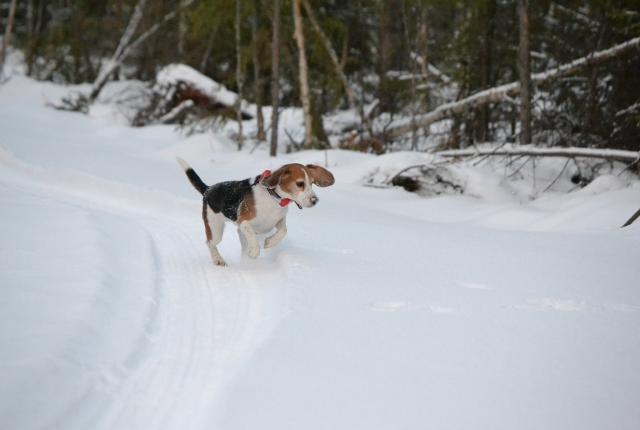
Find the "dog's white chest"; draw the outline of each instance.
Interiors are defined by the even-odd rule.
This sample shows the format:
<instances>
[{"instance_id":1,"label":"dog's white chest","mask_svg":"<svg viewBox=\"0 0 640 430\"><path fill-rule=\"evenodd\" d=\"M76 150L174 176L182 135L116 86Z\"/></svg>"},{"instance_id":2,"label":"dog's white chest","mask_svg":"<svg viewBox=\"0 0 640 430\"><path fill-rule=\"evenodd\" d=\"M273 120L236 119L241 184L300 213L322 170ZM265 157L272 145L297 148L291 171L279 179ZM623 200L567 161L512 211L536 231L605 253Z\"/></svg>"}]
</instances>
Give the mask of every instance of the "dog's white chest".
<instances>
[{"instance_id":1,"label":"dog's white chest","mask_svg":"<svg viewBox=\"0 0 640 430\"><path fill-rule=\"evenodd\" d=\"M280 220L286 216L288 209L287 207L280 207L278 201L268 193L266 189L261 186L253 187L255 201L256 217L250 221L250 224L256 233L261 234L271 231Z\"/></svg>"}]
</instances>

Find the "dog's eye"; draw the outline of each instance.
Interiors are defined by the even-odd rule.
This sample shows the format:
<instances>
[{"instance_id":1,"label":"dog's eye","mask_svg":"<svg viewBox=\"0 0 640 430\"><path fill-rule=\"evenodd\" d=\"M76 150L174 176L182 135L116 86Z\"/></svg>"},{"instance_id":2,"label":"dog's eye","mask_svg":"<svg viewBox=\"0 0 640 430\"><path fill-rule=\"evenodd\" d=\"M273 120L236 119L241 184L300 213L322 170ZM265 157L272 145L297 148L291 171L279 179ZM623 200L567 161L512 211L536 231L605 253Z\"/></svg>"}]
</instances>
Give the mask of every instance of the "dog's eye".
<instances>
[{"instance_id":1,"label":"dog's eye","mask_svg":"<svg viewBox=\"0 0 640 430\"><path fill-rule=\"evenodd\" d=\"M296 183L297 187L301 189L303 189L305 184L304 181L299 181L297 182Z\"/></svg>"}]
</instances>

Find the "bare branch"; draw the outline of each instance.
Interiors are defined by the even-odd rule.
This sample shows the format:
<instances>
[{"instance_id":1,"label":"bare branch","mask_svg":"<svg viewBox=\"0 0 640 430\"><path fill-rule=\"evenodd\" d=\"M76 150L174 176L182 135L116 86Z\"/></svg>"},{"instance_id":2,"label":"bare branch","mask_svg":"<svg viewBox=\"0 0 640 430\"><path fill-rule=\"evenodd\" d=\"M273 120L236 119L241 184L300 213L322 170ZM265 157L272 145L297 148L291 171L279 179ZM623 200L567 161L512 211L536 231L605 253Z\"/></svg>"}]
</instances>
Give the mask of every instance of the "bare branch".
<instances>
[{"instance_id":1,"label":"bare branch","mask_svg":"<svg viewBox=\"0 0 640 430\"><path fill-rule=\"evenodd\" d=\"M552 187L560 178L564 172L566 168L571 161L573 159L569 158L568 157L562 168L558 174L554 179L543 191L543 193L547 191L552 188Z\"/></svg>"},{"instance_id":2,"label":"bare branch","mask_svg":"<svg viewBox=\"0 0 640 430\"><path fill-rule=\"evenodd\" d=\"M419 127L426 127L433 123L463 112L470 108L503 101L509 96L517 95L520 91L520 82L513 82L504 85L481 91L458 101L442 105L430 112L417 117L416 122ZM621 56L640 47L640 36L606 50L596 52L544 72L531 75L531 79L534 84L540 85L573 74L586 67L600 64ZM387 130L387 137L394 139L412 131L412 125L410 120L405 119L397 122Z\"/></svg>"},{"instance_id":3,"label":"bare branch","mask_svg":"<svg viewBox=\"0 0 640 430\"><path fill-rule=\"evenodd\" d=\"M192 4L194 0L183 0L178 8L166 14L160 21L153 25L132 42L130 41L143 15L143 10L147 0L139 0L125 31L113 56L106 64L104 64L92 86L91 92L89 96L90 101L94 101L98 96L107 82L109 77L135 49L161 28L165 24L177 16L180 11Z\"/></svg>"},{"instance_id":4,"label":"bare branch","mask_svg":"<svg viewBox=\"0 0 640 430\"><path fill-rule=\"evenodd\" d=\"M634 214L630 219L626 221L624 225L622 225L622 228L626 227L630 225L637 219L640 217L640 208L638 211L634 213Z\"/></svg>"}]
</instances>

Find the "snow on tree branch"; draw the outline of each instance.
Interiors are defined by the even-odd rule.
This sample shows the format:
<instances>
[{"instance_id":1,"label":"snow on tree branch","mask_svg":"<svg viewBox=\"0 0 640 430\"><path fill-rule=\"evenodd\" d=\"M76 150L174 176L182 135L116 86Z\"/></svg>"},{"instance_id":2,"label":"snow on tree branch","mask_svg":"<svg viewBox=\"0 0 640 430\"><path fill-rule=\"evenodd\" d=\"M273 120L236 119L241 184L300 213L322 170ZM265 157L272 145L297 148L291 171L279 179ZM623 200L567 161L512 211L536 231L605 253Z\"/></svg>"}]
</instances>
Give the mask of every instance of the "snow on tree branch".
<instances>
[{"instance_id":1,"label":"snow on tree branch","mask_svg":"<svg viewBox=\"0 0 640 430\"><path fill-rule=\"evenodd\" d=\"M439 151L436 154L442 157L451 157L490 156L529 156L552 157L587 158L596 158L627 163L633 163L640 159L640 152L622 150L606 149L576 148L541 148L530 146L513 146L509 147L505 146L497 149L493 149L489 148L452 150Z\"/></svg>"},{"instance_id":2,"label":"snow on tree branch","mask_svg":"<svg viewBox=\"0 0 640 430\"><path fill-rule=\"evenodd\" d=\"M520 93L520 82L512 82L507 84L481 91L461 100L443 105L428 113L415 117L415 127L426 127L433 123L463 112L470 108L503 101L509 97ZM573 74L585 67L600 64L625 54L640 47L640 36L605 50L596 52L544 72L533 74L531 78L532 82L539 85ZM396 122L386 129L387 137L392 140L410 132L414 126L408 118Z\"/></svg>"}]
</instances>

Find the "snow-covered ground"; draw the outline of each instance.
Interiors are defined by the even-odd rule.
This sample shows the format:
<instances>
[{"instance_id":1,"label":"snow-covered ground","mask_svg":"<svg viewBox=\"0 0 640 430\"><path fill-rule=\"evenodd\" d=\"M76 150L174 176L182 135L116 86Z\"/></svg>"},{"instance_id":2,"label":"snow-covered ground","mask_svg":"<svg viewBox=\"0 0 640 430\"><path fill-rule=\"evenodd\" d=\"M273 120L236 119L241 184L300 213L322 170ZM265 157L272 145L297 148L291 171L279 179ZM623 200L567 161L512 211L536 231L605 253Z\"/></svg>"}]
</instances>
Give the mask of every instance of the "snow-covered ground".
<instances>
[{"instance_id":1,"label":"snow-covered ground","mask_svg":"<svg viewBox=\"0 0 640 430\"><path fill-rule=\"evenodd\" d=\"M399 189L374 189L360 184L376 172L421 161L423 155L403 153L381 157L341 151L295 153L270 160L265 148L237 153L232 142L219 135L182 136L168 125L134 129L114 121L107 105L93 109L89 117L46 108L69 89L16 76L0 88L0 427L8 429L608 429L636 429L640 420L640 227L618 228L640 205L640 184L604 176L579 192L546 194L534 201L523 200L522 193L499 192L496 183L474 181L475 194L426 199ZM289 233L282 244L252 261L242 260L236 232L229 226L220 248L230 267L213 267L204 240L199 198L174 160L176 154L188 160L208 183L251 176L289 161L328 163L337 180L335 187L317 190L321 201L315 209L289 210Z\"/></svg>"}]
</instances>

